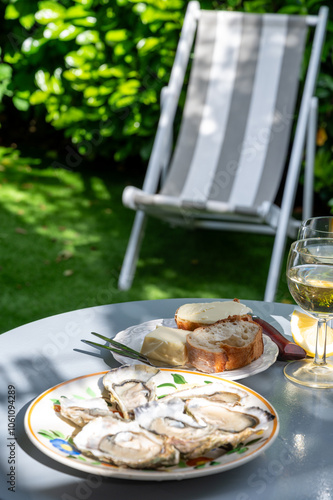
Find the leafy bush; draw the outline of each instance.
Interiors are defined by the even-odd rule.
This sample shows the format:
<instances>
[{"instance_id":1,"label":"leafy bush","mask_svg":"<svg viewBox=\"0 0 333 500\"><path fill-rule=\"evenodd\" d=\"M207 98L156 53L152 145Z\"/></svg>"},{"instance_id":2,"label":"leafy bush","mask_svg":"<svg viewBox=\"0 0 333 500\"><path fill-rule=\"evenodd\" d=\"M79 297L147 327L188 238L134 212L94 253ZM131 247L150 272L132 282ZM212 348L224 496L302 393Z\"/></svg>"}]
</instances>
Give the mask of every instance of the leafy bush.
<instances>
[{"instance_id":1,"label":"leafy bush","mask_svg":"<svg viewBox=\"0 0 333 500\"><path fill-rule=\"evenodd\" d=\"M157 0L143 3L121 0L112 3L106 0L57 0L33 1L18 0L14 2L5 1L6 34L5 38L3 62L0 67L0 74L3 78L2 94L12 98L14 104L20 111L26 111L30 106L43 107L45 111L45 118L55 129L62 129L77 147L80 154L89 155L96 152L106 156L114 155L116 161L138 154L144 158L148 157L152 138L154 134L159 110L159 96L162 86L167 83L184 14L184 2L180 0Z\"/></svg>"},{"instance_id":2,"label":"leafy bush","mask_svg":"<svg viewBox=\"0 0 333 500\"><path fill-rule=\"evenodd\" d=\"M24 115L44 114L46 122L56 129L62 130L66 138L70 139L81 156L94 157L96 153L119 162L131 157L140 157L146 161L149 156L159 114L159 97L161 89L168 81L183 19L187 4L187 0L29 0L1 0L1 6L5 20L5 28L0 35L3 49L0 67L0 96L3 100L4 112L13 104ZM333 108L332 46L333 36L333 24L330 20L328 29L321 71L318 82L317 94L320 98L320 112L318 142L320 149L317 172L318 180L316 187L321 190L321 183L332 171L331 151L333 140L333 123L331 119ZM241 0L213 1L201 0L201 7L252 12L276 12L292 14L316 14L322 1L314 0L278 0L274 2L266 0L245 1ZM320 158L330 163L329 171L324 175L320 163Z\"/></svg>"}]
</instances>

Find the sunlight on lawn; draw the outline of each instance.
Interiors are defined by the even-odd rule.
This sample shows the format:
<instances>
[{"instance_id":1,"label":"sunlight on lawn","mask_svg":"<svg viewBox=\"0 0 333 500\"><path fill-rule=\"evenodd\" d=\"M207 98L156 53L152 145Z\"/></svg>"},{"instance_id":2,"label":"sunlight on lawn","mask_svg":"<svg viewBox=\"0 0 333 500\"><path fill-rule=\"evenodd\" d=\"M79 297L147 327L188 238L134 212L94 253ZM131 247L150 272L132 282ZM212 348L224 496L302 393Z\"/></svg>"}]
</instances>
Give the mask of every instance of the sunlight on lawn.
<instances>
[{"instance_id":1,"label":"sunlight on lawn","mask_svg":"<svg viewBox=\"0 0 333 500\"><path fill-rule=\"evenodd\" d=\"M2 331L28 321L78 307L81 303L88 307L99 297L100 289L104 289L112 274L118 271L119 259L115 265L113 251L107 259L107 250L110 243L120 232L114 223L115 218L111 203L111 196L103 180L96 176L86 177L79 173L60 169L42 169L38 167L38 162L30 158L21 158L17 152L0 149L0 222L2 230L0 237L1 241L0 279L2 283Z\"/></svg>"},{"instance_id":2,"label":"sunlight on lawn","mask_svg":"<svg viewBox=\"0 0 333 500\"><path fill-rule=\"evenodd\" d=\"M196 231L170 227L156 219L149 219L132 288L126 292L118 290L117 281L135 213L123 207L120 197L127 181L126 176L106 170L99 174L40 167L37 159L20 157L19 152L0 148L0 242L1 246L0 271L2 321L0 325L0 333L30 321L75 309L117 302L185 297L233 298L262 300L273 239L266 236L248 235L244 246L244 235L201 230ZM285 281L281 281L278 301L290 300Z\"/></svg>"},{"instance_id":3,"label":"sunlight on lawn","mask_svg":"<svg viewBox=\"0 0 333 500\"><path fill-rule=\"evenodd\" d=\"M85 185L83 179L76 173L63 170L39 170L28 165L17 165L14 158L9 166L3 166L1 174L2 179L1 186L1 204L3 208L18 216L23 225L29 225L34 232L44 237L61 241L65 246L69 245L73 247L91 243L97 243L101 237L96 227L95 231L89 214L93 205L98 206L100 201L103 201L103 215L108 217L112 212L107 203L111 197L100 178L92 178L90 186L90 199L85 199Z\"/></svg>"}]
</instances>

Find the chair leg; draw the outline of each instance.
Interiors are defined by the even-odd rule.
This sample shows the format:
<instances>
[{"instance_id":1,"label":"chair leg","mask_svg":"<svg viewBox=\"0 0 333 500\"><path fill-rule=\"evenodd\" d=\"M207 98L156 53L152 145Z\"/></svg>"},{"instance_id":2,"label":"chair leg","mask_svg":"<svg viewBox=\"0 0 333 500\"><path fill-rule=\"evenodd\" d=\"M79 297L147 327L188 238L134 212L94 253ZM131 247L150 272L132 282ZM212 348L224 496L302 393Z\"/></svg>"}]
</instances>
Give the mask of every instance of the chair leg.
<instances>
[{"instance_id":1,"label":"chair leg","mask_svg":"<svg viewBox=\"0 0 333 500\"><path fill-rule=\"evenodd\" d=\"M126 290L130 289L134 278L137 261L142 241L144 235L144 231L146 219L146 214L142 211L137 211L134 221L132 230L125 255L120 274L118 282L118 288L121 290Z\"/></svg>"},{"instance_id":2,"label":"chair leg","mask_svg":"<svg viewBox=\"0 0 333 500\"><path fill-rule=\"evenodd\" d=\"M314 167L316 147L317 118L318 108L318 99L314 96L311 100L308 122L306 157L305 174L303 196L303 209L302 218L305 220L311 217L313 212L313 203L314 181Z\"/></svg>"},{"instance_id":3,"label":"chair leg","mask_svg":"<svg viewBox=\"0 0 333 500\"><path fill-rule=\"evenodd\" d=\"M270 265L267 282L265 291L264 300L268 302L273 302L275 298L276 292L280 277L281 267L282 261L283 259L287 235L285 231L282 231L278 229L275 238L271 260Z\"/></svg>"},{"instance_id":4,"label":"chair leg","mask_svg":"<svg viewBox=\"0 0 333 500\"><path fill-rule=\"evenodd\" d=\"M305 103L302 108L295 135L293 148L290 160L281 207L273 249L265 293L265 301L274 302L277 287L279 282L282 261L284 254L287 237L288 228L295 199L297 184L299 179L299 175L302 153L304 145L306 129L309 125L309 118L313 125L314 109L310 109L310 99L308 107Z\"/></svg>"}]
</instances>

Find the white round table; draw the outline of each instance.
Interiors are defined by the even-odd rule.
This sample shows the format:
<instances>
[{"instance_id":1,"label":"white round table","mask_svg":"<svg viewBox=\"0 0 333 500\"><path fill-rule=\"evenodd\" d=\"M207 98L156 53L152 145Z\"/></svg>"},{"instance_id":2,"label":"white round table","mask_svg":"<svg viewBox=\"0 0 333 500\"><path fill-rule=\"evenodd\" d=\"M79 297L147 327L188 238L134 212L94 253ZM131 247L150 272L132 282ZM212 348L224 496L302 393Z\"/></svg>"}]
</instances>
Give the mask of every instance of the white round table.
<instances>
[{"instance_id":1,"label":"white round table","mask_svg":"<svg viewBox=\"0 0 333 500\"><path fill-rule=\"evenodd\" d=\"M81 339L91 339L90 331L96 331L110 338L124 328L153 319L172 318L179 305L190 302L201 302L209 300L187 298L124 303L101 306L74 311L43 319L20 327L0 335L1 366L0 415L0 496L2 500L99 499L122 498L140 500L221 500L282 500L331 499L333 494L332 451L333 408L333 390L312 389L297 386L287 380L283 374L284 362L277 361L265 371L238 381L262 395L275 407L280 419L280 433L272 446L257 458L237 468L214 475L181 481L135 481L103 477L98 480L85 473L58 463L40 452L29 440L24 429L24 415L32 400L41 393L52 386L81 375L102 371L119 365L107 351L97 350L82 343ZM293 305L240 300L252 308L255 314L269 321L286 335L290 335L289 317L293 309ZM14 414L15 439L9 434L12 424L8 426ZM10 392L14 390L15 402Z\"/></svg>"}]
</instances>

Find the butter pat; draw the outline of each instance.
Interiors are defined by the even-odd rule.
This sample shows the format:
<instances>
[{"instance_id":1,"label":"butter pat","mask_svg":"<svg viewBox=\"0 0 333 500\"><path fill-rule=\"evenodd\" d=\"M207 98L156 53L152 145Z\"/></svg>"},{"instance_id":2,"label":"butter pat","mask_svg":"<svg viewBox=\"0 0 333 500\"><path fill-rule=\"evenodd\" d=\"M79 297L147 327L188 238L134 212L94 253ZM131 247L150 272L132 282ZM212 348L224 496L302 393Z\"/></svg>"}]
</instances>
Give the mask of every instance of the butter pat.
<instances>
[{"instance_id":1,"label":"butter pat","mask_svg":"<svg viewBox=\"0 0 333 500\"><path fill-rule=\"evenodd\" d=\"M141 348L141 352L150 358L164 362L171 365L183 365L187 362L186 343L186 337L189 332L187 330L177 329L161 326L157 326L155 330L149 333L145 336L143 344Z\"/></svg>"},{"instance_id":2,"label":"butter pat","mask_svg":"<svg viewBox=\"0 0 333 500\"><path fill-rule=\"evenodd\" d=\"M251 309L237 301L215 301L217 302L187 304L180 306L177 312L177 317L181 320L189 321L194 323L209 324L215 323L216 321L227 318L228 316L239 315L244 315L253 311Z\"/></svg>"}]
</instances>

